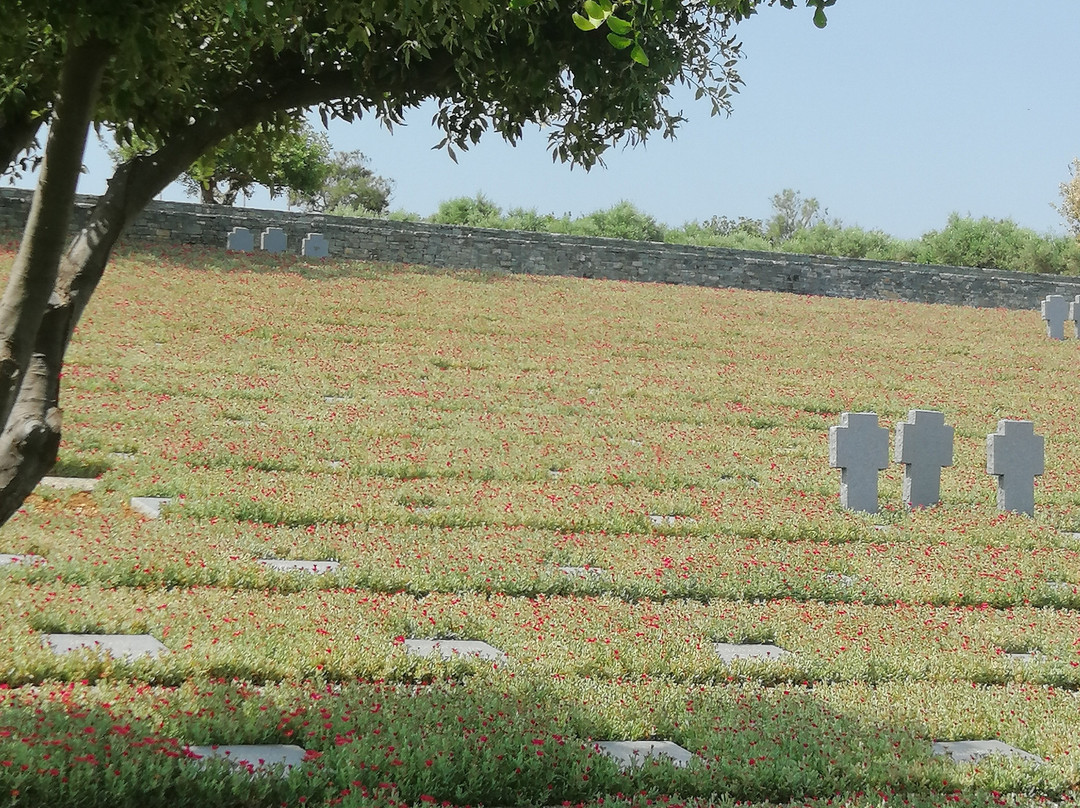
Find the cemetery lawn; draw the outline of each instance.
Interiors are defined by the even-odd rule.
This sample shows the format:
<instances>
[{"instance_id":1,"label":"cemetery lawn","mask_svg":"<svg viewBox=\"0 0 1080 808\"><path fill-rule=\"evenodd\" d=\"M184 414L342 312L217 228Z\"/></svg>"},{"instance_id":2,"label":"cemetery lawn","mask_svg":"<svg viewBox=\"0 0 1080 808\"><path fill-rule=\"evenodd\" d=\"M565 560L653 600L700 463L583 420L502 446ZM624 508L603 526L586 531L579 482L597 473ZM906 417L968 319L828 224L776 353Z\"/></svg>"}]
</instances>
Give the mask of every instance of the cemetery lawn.
<instances>
[{"instance_id":1,"label":"cemetery lawn","mask_svg":"<svg viewBox=\"0 0 1080 808\"><path fill-rule=\"evenodd\" d=\"M63 378L64 440L55 475L98 478L91 492L41 486L0 533L0 553L37 556L0 568L0 804L105 806L646 805L975 806L1072 803L1080 778L1080 436L1075 391L1078 342L1047 340L1038 313L481 273L160 247L126 252L113 262L73 340ZM873 517L839 508L839 472L828 467L828 430L844 411L874 411L890 430L914 408L940 410L955 429L955 465L942 471L942 505L909 514L900 504L903 468L895 463L880 476L881 512ZM1031 419L1047 447L1034 518L997 513L985 442L1002 418ZM303 763L267 774L189 755L190 745L289 744L302 748ZM149 635L168 649L154 656L111 657L93 649L54 654L49 634ZM652 757L626 770L595 745L598 741L673 741L693 755L687 766ZM933 753L935 742L998 739L1041 760L991 756L967 765ZM488 642L495 657L415 655L415 640ZM724 662L716 643L776 644L787 655ZM272 569L266 560L338 561L320 573ZM133 497L168 498L157 519L131 509ZM0 272L15 256L11 244L0 252Z\"/></svg>"}]
</instances>

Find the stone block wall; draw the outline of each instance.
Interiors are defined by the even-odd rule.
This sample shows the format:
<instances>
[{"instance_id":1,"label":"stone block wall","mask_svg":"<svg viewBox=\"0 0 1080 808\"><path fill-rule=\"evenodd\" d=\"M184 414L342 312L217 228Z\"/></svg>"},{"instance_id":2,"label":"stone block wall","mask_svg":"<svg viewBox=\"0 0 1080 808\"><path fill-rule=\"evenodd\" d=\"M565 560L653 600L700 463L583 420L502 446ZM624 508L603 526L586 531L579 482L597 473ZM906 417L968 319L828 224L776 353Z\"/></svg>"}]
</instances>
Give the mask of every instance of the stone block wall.
<instances>
[{"instance_id":1,"label":"stone block wall","mask_svg":"<svg viewBox=\"0 0 1080 808\"><path fill-rule=\"evenodd\" d=\"M320 232L329 240L331 256L441 267L785 292L810 295L1027 309L1036 308L1047 294L1060 294L1070 298L1080 294L1080 278L991 270L688 246L402 222L157 201L148 206L126 234L126 241L164 241L224 248L226 233L234 227L249 227L257 237L267 226L281 227L287 234L289 252L298 253L301 241L308 232ZM19 232L28 213L31 191L0 187L0 231ZM84 220L96 198L79 196L75 226Z\"/></svg>"}]
</instances>

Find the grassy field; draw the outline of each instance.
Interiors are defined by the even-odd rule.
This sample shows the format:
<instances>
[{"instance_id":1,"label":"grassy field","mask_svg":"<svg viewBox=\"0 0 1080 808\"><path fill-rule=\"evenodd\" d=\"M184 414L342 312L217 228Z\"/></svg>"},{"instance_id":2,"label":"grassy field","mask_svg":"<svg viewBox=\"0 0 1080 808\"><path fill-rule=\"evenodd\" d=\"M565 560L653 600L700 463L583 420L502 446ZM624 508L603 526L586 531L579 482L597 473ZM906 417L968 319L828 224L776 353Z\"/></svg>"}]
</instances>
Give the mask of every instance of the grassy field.
<instances>
[{"instance_id":1,"label":"grassy field","mask_svg":"<svg viewBox=\"0 0 1080 808\"><path fill-rule=\"evenodd\" d=\"M1036 313L340 263L164 247L123 254L113 263L75 337L64 374L64 441L56 474L101 477L92 494L40 488L0 534L0 552L40 554L46 563L0 567L0 803L23 805L523 805L655 806L788 802L819 807L1070 804L1080 781L1080 434L1076 427L1077 341L1049 342ZM939 409L956 429L955 464L942 473L942 506L909 514L900 504L902 466L881 474L882 512L872 517L839 508L839 472L828 467L828 429L843 411L873 410L890 427L914 408ZM1030 418L1047 441L1046 472L1037 482L1035 518L998 514L984 444L1000 418ZM187 744L293 743L309 750L305 764L273 778L188 759ZM151 633L170 653L129 662L81 652L58 657L42 645L44 633ZM621 739L671 739L697 755L686 769L658 760L624 772L593 743ZM1042 764L1000 758L963 766L930 754L933 741L997 738L1038 755ZM410 656L406 638L484 640L507 654L499 662ZM715 642L772 642L793 653L778 660L722 662ZM275 572L257 563L264 558L340 561L327 575ZM160 520L144 518L127 505L133 496L172 497Z\"/></svg>"}]
</instances>

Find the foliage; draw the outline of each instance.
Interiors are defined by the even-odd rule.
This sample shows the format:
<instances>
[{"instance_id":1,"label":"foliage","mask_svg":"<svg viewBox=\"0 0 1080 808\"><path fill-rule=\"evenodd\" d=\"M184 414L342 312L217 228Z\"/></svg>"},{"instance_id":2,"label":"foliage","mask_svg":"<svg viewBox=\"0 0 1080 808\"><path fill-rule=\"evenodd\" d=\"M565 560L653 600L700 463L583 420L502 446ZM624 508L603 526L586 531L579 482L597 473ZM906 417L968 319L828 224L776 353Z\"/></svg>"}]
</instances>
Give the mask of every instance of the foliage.
<instances>
[{"instance_id":1,"label":"foliage","mask_svg":"<svg viewBox=\"0 0 1080 808\"><path fill-rule=\"evenodd\" d=\"M808 228L821 221L824 214L817 199L813 197L803 198L799 192L789 188L774 195L770 200L774 213L767 223L765 229L765 235L774 245L782 243L799 231Z\"/></svg>"},{"instance_id":2,"label":"foliage","mask_svg":"<svg viewBox=\"0 0 1080 808\"><path fill-rule=\"evenodd\" d=\"M650 215L639 210L630 202L623 200L609 208L595 211L573 220L567 229L571 235L616 238L642 241L663 242L666 229Z\"/></svg>"},{"instance_id":3,"label":"foliage","mask_svg":"<svg viewBox=\"0 0 1080 808\"><path fill-rule=\"evenodd\" d=\"M1065 220L1068 227L1073 234L1080 238L1080 158L1075 158L1070 167L1070 181L1060 184L1060 194L1062 201L1056 208Z\"/></svg>"},{"instance_id":4,"label":"foliage","mask_svg":"<svg viewBox=\"0 0 1080 808\"><path fill-rule=\"evenodd\" d=\"M336 152L326 160L326 173L321 185L308 190L298 188L290 190L289 201L291 205L298 205L310 211L329 212L333 210L344 211L356 211L356 214L340 213L336 215L359 215L360 210L377 215L387 212L392 189L392 181L375 174L367 165L367 158L359 151Z\"/></svg>"},{"instance_id":5,"label":"foliage","mask_svg":"<svg viewBox=\"0 0 1080 808\"><path fill-rule=\"evenodd\" d=\"M439 224L491 228L502 228L502 209L491 200L481 193L477 193L475 197L460 197L442 202L435 213L430 218L431 222Z\"/></svg>"},{"instance_id":6,"label":"foliage","mask_svg":"<svg viewBox=\"0 0 1080 808\"><path fill-rule=\"evenodd\" d=\"M779 246L784 252L896 261L908 261L914 259L913 246L878 230L867 231L855 226L843 226L838 223L830 223L819 221L811 226L798 229Z\"/></svg>"},{"instance_id":7,"label":"foliage","mask_svg":"<svg viewBox=\"0 0 1080 808\"><path fill-rule=\"evenodd\" d=\"M1070 239L1045 237L1028 228L1023 228L1010 219L972 218L952 213L945 228L924 234L916 247L916 259L925 263L1073 274L1080 274L1080 245Z\"/></svg>"}]
</instances>

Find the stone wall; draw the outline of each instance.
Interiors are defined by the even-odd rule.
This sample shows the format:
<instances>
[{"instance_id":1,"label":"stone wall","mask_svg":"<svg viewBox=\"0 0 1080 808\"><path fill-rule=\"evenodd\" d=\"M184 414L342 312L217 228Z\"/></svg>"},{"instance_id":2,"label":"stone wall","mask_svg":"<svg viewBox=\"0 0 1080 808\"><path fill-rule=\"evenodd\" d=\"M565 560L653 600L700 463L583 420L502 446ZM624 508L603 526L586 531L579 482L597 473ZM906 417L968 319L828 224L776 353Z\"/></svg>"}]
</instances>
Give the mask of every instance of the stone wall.
<instances>
[{"instance_id":1,"label":"stone wall","mask_svg":"<svg viewBox=\"0 0 1080 808\"><path fill-rule=\"evenodd\" d=\"M224 247L226 233L234 227L247 227L257 234L270 225L286 231L290 252L298 252L301 239L309 232L321 232L329 240L331 256L443 267L773 291L812 295L1028 309L1037 308L1040 300L1048 294L1080 295L1080 278L1003 271L700 247L376 220L157 201L148 206L126 235L128 241L153 240ZM18 232L26 219L31 192L0 188L0 231ZM76 224L83 220L96 198L79 196Z\"/></svg>"}]
</instances>

